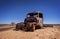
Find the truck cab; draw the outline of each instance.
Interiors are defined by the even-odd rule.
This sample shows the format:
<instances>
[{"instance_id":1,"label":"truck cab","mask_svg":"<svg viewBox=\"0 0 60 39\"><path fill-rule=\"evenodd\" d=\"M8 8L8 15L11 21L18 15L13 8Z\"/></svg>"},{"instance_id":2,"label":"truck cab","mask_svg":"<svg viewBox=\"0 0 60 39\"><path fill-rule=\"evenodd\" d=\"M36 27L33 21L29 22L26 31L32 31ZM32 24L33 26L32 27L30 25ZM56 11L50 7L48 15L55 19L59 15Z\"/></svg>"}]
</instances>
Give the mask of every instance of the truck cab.
<instances>
[{"instance_id":1,"label":"truck cab","mask_svg":"<svg viewBox=\"0 0 60 39\"><path fill-rule=\"evenodd\" d=\"M43 14L40 12L32 12L27 14L27 18L31 18L29 17L35 18L35 19L37 23L38 26L39 24L42 28L43 24Z\"/></svg>"}]
</instances>

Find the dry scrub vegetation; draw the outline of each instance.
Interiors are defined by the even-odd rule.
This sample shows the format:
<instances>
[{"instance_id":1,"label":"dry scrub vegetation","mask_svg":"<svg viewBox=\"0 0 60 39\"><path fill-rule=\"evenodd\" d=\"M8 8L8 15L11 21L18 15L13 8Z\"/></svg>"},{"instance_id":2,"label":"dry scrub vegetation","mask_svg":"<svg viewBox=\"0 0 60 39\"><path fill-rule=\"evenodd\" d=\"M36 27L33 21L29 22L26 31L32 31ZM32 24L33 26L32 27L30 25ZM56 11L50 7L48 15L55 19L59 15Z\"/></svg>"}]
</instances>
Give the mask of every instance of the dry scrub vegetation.
<instances>
[{"instance_id":1,"label":"dry scrub vegetation","mask_svg":"<svg viewBox=\"0 0 60 39\"><path fill-rule=\"evenodd\" d=\"M60 39L60 30L57 28L50 28L48 27L44 29L40 29L33 31L35 32L28 32L20 31L22 30L16 31L11 29L6 31L1 31L0 34L0 39Z\"/></svg>"}]
</instances>

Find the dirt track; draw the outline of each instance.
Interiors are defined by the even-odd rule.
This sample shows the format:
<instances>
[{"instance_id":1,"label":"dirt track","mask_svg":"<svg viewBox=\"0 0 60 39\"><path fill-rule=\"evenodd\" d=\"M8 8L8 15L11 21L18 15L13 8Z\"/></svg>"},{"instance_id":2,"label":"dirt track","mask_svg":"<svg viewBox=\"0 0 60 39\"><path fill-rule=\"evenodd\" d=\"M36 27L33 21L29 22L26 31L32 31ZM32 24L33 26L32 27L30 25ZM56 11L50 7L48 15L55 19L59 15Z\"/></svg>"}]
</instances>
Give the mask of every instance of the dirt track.
<instances>
[{"instance_id":1,"label":"dirt track","mask_svg":"<svg viewBox=\"0 0 60 39\"><path fill-rule=\"evenodd\" d=\"M0 33L0 39L60 39L60 31L58 29L54 28L47 28L43 29L36 30L33 32L28 32L18 31L12 30L12 29L1 32Z\"/></svg>"},{"instance_id":2,"label":"dirt track","mask_svg":"<svg viewBox=\"0 0 60 39\"><path fill-rule=\"evenodd\" d=\"M13 29L15 27L13 26L0 26L0 32L4 31Z\"/></svg>"}]
</instances>

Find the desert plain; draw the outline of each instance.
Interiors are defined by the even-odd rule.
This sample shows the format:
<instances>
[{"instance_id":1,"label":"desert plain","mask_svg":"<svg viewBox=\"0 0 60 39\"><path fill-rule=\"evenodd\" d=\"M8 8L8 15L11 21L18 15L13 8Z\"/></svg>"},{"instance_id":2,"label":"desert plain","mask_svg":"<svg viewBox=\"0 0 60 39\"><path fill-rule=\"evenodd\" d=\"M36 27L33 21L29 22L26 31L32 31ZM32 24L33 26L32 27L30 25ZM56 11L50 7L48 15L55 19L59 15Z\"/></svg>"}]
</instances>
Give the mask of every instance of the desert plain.
<instances>
[{"instance_id":1,"label":"desert plain","mask_svg":"<svg viewBox=\"0 0 60 39\"><path fill-rule=\"evenodd\" d=\"M17 31L15 30L15 26L10 26L12 25L8 26L4 25L6 26L0 26L0 39L60 39L60 27L56 26L57 27L46 27L42 29L38 29L33 32L29 32L21 31L22 30Z\"/></svg>"}]
</instances>

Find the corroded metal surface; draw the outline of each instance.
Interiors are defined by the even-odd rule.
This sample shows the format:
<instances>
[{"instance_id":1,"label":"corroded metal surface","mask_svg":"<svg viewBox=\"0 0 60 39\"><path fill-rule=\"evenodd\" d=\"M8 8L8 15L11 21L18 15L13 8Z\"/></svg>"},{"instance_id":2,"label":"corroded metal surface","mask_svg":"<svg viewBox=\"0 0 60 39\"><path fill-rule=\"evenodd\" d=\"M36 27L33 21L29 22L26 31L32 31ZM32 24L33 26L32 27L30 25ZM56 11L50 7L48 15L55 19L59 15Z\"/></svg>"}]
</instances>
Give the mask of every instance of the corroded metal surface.
<instances>
[{"instance_id":1,"label":"corroded metal surface","mask_svg":"<svg viewBox=\"0 0 60 39\"><path fill-rule=\"evenodd\" d=\"M40 27L38 28L43 27L43 14L39 12L30 12L32 13L28 13L26 19L25 17L24 23L17 23L16 25L16 29L19 29L17 30L21 29L21 28L25 30L27 30L31 31L29 30L33 31L37 28L35 27Z\"/></svg>"}]
</instances>

